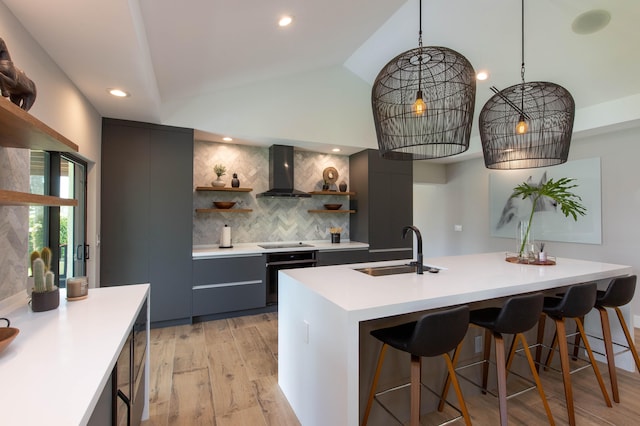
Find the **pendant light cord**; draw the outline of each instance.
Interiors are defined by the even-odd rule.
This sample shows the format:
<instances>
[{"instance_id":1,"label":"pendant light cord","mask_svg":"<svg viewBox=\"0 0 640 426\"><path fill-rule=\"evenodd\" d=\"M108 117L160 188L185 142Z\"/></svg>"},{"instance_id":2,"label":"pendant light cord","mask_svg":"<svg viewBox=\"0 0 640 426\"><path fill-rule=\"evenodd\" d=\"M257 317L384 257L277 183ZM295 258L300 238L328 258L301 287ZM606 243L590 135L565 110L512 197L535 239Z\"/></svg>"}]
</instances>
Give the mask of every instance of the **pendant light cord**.
<instances>
[{"instance_id":1,"label":"pendant light cord","mask_svg":"<svg viewBox=\"0 0 640 426\"><path fill-rule=\"evenodd\" d=\"M524 45L524 0L522 0L521 3L521 77L523 85L525 81L524 77L525 73Z\"/></svg>"},{"instance_id":2,"label":"pendant light cord","mask_svg":"<svg viewBox=\"0 0 640 426\"><path fill-rule=\"evenodd\" d=\"M521 122L524 115L524 102L525 80L525 71L524 48L524 0L521 0L521 79L522 83L521 90L521 104L520 108L521 116Z\"/></svg>"},{"instance_id":3,"label":"pendant light cord","mask_svg":"<svg viewBox=\"0 0 640 426\"><path fill-rule=\"evenodd\" d=\"M422 46L423 48L422 41L422 0L419 0L419 36L418 40L419 52L418 60L419 64L418 71L418 93L421 97L421 80L422 58Z\"/></svg>"},{"instance_id":4,"label":"pendant light cord","mask_svg":"<svg viewBox=\"0 0 640 426\"><path fill-rule=\"evenodd\" d=\"M419 33L418 44L421 49L422 47L422 0L419 0Z\"/></svg>"}]
</instances>

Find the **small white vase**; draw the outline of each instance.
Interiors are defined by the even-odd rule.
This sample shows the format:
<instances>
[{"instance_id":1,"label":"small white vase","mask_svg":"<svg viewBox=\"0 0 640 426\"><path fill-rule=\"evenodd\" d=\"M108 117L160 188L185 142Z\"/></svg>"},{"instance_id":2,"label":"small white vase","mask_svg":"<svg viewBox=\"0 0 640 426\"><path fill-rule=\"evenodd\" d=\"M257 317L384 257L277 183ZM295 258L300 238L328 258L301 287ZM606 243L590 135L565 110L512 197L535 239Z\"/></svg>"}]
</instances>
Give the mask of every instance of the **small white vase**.
<instances>
[{"instance_id":1,"label":"small white vase","mask_svg":"<svg viewBox=\"0 0 640 426\"><path fill-rule=\"evenodd\" d=\"M215 187L223 187L227 184L223 181L222 181L220 176L218 176L218 178L216 180L212 181L212 186Z\"/></svg>"}]
</instances>

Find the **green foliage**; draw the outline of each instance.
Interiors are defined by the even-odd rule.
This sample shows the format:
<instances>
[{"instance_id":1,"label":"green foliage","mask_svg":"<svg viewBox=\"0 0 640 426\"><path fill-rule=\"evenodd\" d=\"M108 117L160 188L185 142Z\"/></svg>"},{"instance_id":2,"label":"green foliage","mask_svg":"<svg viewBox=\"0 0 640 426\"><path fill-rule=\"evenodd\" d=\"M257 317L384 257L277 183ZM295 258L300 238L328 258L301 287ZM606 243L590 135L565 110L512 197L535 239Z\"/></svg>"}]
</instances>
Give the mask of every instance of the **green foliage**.
<instances>
[{"instance_id":1,"label":"green foliage","mask_svg":"<svg viewBox=\"0 0 640 426\"><path fill-rule=\"evenodd\" d=\"M519 254L522 256L529 234L532 222L536 204L541 197L547 197L555 201L560 208L565 217L571 216L576 222L578 215L583 216L586 214L586 207L580 203L582 198L569 191L578 185L571 183L576 180L572 178L561 178L556 181L550 179L545 183L538 186L531 185L525 182L515 187L511 198L532 199L532 207L526 232L526 238L523 239Z\"/></svg>"},{"instance_id":2,"label":"green foliage","mask_svg":"<svg viewBox=\"0 0 640 426\"><path fill-rule=\"evenodd\" d=\"M215 164L214 167L214 171L218 177L220 177L226 173L226 166L219 164Z\"/></svg>"}]
</instances>

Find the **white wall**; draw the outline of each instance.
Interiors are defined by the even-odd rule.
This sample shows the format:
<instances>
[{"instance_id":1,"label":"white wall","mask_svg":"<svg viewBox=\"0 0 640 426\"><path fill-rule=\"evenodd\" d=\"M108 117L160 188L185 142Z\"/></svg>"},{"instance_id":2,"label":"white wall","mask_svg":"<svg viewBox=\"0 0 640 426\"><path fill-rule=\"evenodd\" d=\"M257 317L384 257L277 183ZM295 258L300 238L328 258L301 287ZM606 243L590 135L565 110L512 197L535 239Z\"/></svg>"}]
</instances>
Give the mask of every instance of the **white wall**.
<instances>
[{"instance_id":1,"label":"white wall","mask_svg":"<svg viewBox=\"0 0 640 426\"><path fill-rule=\"evenodd\" d=\"M553 242L552 255L631 265L636 273L640 270L640 259L638 255L640 236L640 227L635 223L640 209L640 169L638 162L640 151L638 142L640 128L629 128L585 137L573 140L569 160L600 157L601 161L602 223L602 245ZM414 222L423 235L425 256L450 255L494 251L514 251L514 239L490 237L488 194L489 170L485 168L482 157L447 166L447 182L443 184L414 184ZM637 292L631 310L637 315L640 311L640 292ZM455 223L463 226L463 232L454 232Z\"/></svg>"},{"instance_id":2,"label":"white wall","mask_svg":"<svg viewBox=\"0 0 640 426\"><path fill-rule=\"evenodd\" d=\"M6 43L13 60L17 67L23 70L37 85L37 97L34 105L29 113L69 139L79 145L79 155L89 162L88 172L87 231L88 242L92 247L92 258L87 263L89 279L92 285L98 284L99 270L99 253L96 247L99 224L100 153L101 133L101 117L51 58L30 35L4 4L0 1L0 27L3 31L0 35Z\"/></svg>"}]
</instances>

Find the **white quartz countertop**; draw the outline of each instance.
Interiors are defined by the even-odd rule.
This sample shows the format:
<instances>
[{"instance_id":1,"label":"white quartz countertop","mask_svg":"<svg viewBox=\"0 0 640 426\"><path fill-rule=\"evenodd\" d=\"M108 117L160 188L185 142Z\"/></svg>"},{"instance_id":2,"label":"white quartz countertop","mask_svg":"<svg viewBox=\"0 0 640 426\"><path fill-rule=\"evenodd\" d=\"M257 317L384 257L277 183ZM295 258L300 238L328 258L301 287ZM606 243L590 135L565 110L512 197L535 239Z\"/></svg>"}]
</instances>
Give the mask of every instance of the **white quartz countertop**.
<instances>
[{"instance_id":1,"label":"white quartz countertop","mask_svg":"<svg viewBox=\"0 0 640 426\"><path fill-rule=\"evenodd\" d=\"M332 243L327 240L321 240L319 241L288 241L282 243L293 244L304 244L312 246L307 246L280 248L263 248L258 245L263 244L274 244L273 242L267 243L244 243L234 244L232 248L221 248L217 245L201 245L193 247L193 259L199 259L221 257L230 257L250 255L260 255L266 253L280 252L303 251L316 250L323 251L368 249L369 245L366 243L344 240L339 243Z\"/></svg>"},{"instance_id":2,"label":"white quartz countertop","mask_svg":"<svg viewBox=\"0 0 640 426\"><path fill-rule=\"evenodd\" d=\"M424 264L445 268L436 274L425 272L422 276L414 273L382 276L371 276L355 270L367 266L396 265L406 263L410 260L319 267L308 269L284 270L279 273L288 275L309 289L362 320L406 313L504 297L514 294L545 290L575 283L577 278L584 281L593 281L610 277L631 274L633 269L629 266L562 258L557 258L557 264L552 266L540 266L510 263L505 260L505 252L424 259Z\"/></svg>"},{"instance_id":3,"label":"white quartz countertop","mask_svg":"<svg viewBox=\"0 0 640 426\"><path fill-rule=\"evenodd\" d=\"M86 424L108 379L145 298L149 292L149 284L138 284L125 286L89 289L88 299L70 302L65 300L65 292L61 291L60 306L54 310L35 313L27 306L26 292L24 302L8 311L0 312L0 317L9 317L12 326L21 330L14 341L0 355L0 381L2 388L0 399L0 425L58 425L65 426Z\"/></svg>"}]
</instances>

